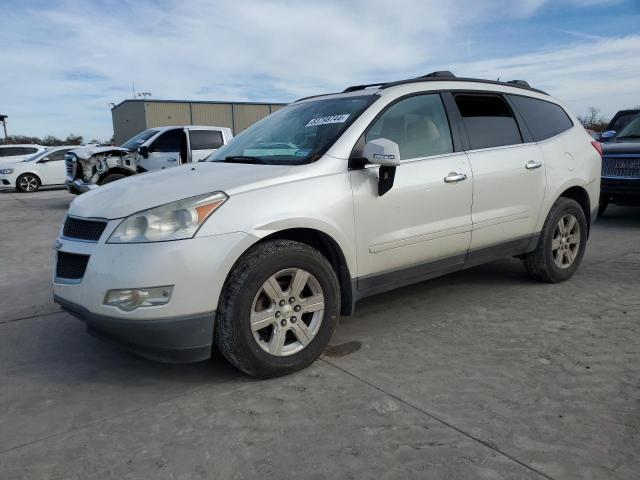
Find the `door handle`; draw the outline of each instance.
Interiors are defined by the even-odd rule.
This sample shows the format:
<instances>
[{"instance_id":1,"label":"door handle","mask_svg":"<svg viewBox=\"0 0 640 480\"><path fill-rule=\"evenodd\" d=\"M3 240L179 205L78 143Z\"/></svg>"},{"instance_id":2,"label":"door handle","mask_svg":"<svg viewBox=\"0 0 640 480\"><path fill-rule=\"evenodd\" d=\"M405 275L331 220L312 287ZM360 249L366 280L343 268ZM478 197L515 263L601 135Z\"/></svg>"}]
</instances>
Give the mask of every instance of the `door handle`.
<instances>
[{"instance_id":1,"label":"door handle","mask_svg":"<svg viewBox=\"0 0 640 480\"><path fill-rule=\"evenodd\" d=\"M542 166L542 162L540 162L531 160L527 162L527 163L525 166L526 169L531 170L539 168Z\"/></svg>"},{"instance_id":2,"label":"door handle","mask_svg":"<svg viewBox=\"0 0 640 480\"><path fill-rule=\"evenodd\" d=\"M178 160L175 158L169 158L168 161L170 162L174 162Z\"/></svg>"},{"instance_id":3,"label":"door handle","mask_svg":"<svg viewBox=\"0 0 640 480\"><path fill-rule=\"evenodd\" d=\"M463 173L450 172L448 176L444 178L444 182L449 183L456 183L467 179L467 175Z\"/></svg>"}]
</instances>

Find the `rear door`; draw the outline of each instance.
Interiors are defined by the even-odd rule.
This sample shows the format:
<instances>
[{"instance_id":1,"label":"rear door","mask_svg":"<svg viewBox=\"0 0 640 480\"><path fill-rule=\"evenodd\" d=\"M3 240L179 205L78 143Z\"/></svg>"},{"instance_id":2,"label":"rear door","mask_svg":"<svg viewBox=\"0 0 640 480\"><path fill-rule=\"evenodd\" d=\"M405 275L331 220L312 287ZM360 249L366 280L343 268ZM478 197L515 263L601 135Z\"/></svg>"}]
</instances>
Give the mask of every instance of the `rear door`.
<instances>
[{"instance_id":1,"label":"rear door","mask_svg":"<svg viewBox=\"0 0 640 480\"><path fill-rule=\"evenodd\" d=\"M506 255L522 252L532 239L543 202L546 186L545 167L540 149L523 125L516 118L517 114L502 95L490 93L456 92L454 97L461 119L461 125L466 132L467 152L474 178L472 211L473 231L469 255L469 263L478 263L499 253Z\"/></svg>"},{"instance_id":2,"label":"rear door","mask_svg":"<svg viewBox=\"0 0 640 480\"><path fill-rule=\"evenodd\" d=\"M359 273L358 289L363 295L395 287L461 268L471 239L471 213L472 185L471 170L465 153L460 150L456 128L454 141L441 96L437 93L425 93L400 99L386 108L368 129L364 136L367 142L382 137L396 142L400 147L401 164L396 169L393 187L381 197L378 192L379 167L371 164L350 171L353 192L357 257ZM451 180L456 174L458 181Z\"/></svg>"},{"instance_id":3,"label":"rear door","mask_svg":"<svg viewBox=\"0 0 640 480\"><path fill-rule=\"evenodd\" d=\"M214 152L224 144L223 134L220 130L204 129L189 129L189 140L191 152L191 162L198 162Z\"/></svg>"}]
</instances>

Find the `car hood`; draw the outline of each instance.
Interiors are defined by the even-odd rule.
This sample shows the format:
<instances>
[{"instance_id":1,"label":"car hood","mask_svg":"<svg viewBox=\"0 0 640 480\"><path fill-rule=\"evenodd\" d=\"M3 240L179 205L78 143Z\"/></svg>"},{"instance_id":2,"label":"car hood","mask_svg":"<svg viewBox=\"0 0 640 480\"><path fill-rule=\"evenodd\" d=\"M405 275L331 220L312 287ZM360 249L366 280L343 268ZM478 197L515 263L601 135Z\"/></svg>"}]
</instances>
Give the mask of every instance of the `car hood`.
<instances>
[{"instance_id":1,"label":"car hood","mask_svg":"<svg viewBox=\"0 0 640 480\"><path fill-rule=\"evenodd\" d=\"M106 146L104 147L85 147L72 150L68 153L73 153L79 158L85 160L96 154L108 152L112 151L113 152L117 151L120 152L132 153L127 149L120 147Z\"/></svg>"},{"instance_id":2,"label":"car hood","mask_svg":"<svg viewBox=\"0 0 640 480\"><path fill-rule=\"evenodd\" d=\"M613 154L640 154L640 141L625 141L621 142L611 141L612 142L602 143L604 155Z\"/></svg>"},{"instance_id":3,"label":"car hood","mask_svg":"<svg viewBox=\"0 0 640 480\"><path fill-rule=\"evenodd\" d=\"M195 164L189 164L158 171L136 175L110 183L78 196L70 205L69 214L74 216L113 219L125 217L137 212L182 199L210 192L223 191L229 196L273 184L276 178L278 183L286 181L287 176L297 167L287 166L263 165L203 162Z\"/></svg>"}]
</instances>

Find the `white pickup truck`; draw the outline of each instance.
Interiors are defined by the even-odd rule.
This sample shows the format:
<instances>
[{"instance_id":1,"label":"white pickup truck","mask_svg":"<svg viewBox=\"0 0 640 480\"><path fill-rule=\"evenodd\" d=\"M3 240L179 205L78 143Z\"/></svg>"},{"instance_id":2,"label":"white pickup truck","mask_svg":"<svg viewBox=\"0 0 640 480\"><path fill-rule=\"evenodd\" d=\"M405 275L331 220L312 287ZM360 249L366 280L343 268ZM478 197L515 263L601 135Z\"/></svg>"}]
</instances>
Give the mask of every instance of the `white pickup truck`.
<instances>
[{"instance_id":1,"label":"white pickup truck","mask_svg":"<svg viewBox=\"0 0 640 480\"><path fill-rule=\"evenodd\" d=\"M118 147L109 146L105 147L81 148L70 151L65 157L66 167L66 177L65 184L70 193L79 194L116 180L139 173L163 169L183 164L202 160L222 146L228 143L233 137L231 130L225 127L205 126L167 126L145 130Z\"/></svg>"}]
</instances>

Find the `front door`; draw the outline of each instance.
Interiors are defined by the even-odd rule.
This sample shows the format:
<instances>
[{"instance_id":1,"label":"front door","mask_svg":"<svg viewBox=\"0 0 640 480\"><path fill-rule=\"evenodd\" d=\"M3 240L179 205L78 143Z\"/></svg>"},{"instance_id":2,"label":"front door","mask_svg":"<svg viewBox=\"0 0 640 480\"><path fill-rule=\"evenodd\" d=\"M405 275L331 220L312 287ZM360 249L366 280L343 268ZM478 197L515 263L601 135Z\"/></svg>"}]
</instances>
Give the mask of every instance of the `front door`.
<instances>
[{"instance_id":1,"label":"front door","mask_svg":"<svg viewBox=\"0 0 640 480\"><path fill-rule=\"evenodd\" d=\"M43 185L51 185L64 184L66 175L66 166L64 160L64 156L68 150L55 150L45 156L43 159L39 160L38 171L40 177Z\"/></svg>"},{"instance_id":2,"label":"front door","mask_svg":"<svg viewBox=\"0 0 640 480\"><path fill-rule=\"evenodd\" d=\"M396 168L394 186L383 196L378 195L378 167L371 165L351 172L355 218L358 270L358 290L363 294L395 287L461 268L471 240L472 173L466 156L463 152L454 152L450 128L440 95L436 93L417 95L400 100L387 109L365 133L365 141L383 137L398 143L402 163Z\"/></svg>"},{"instance_id":3,"label":"front door","mask_svg":"<svg viewBox=\"0 0 640 480\"><path fill-rule=\"evenodd\" d=\"M149 153L148 158L140 157L140 166L148 171L157 170L180 165L181 161L181 154L186 140L184 130L176 128L161 133L156 139L152 141L148 148Z\"/></svg>"},{"instance_id":4,"label":"front door","mask_svg":"<svg viewBox=\"0 0 640 480\"><path fill-rule=\"evenodd\" d=\"M462 118L469 142L468 155L474 177L473 205L472 209L473 231L470 252L470 257L479 252L489 252L489 247L504 248L503 254L522 253L534 233L545 194L546 183L545 168L540 147L524 136L508 103L501 95L460 93L454 97Z\"/></svg>"}]
</instances>

